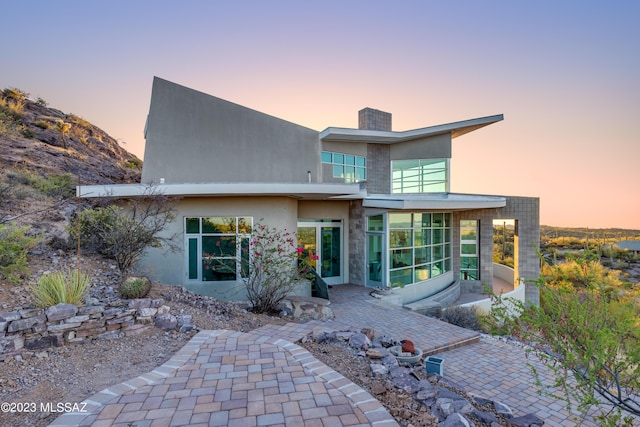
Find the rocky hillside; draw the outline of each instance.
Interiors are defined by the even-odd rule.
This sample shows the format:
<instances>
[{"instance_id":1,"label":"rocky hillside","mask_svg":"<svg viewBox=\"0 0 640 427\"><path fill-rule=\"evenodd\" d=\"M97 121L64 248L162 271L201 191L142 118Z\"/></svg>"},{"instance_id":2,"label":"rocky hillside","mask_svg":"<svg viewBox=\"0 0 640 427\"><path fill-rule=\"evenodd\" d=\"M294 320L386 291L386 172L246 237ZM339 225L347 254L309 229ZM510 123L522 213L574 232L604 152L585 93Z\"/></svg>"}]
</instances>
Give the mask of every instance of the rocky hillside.
<instances>
[{"instance_id":1,"label":"rocky hillside","mask_svg":"<svg viewBox=\"0 0 640 427\"><path fill-rule=\"evenodd\" d=\"M7 223L30 227L30 233L44 236L46 244L66 239L65 227L71 214L79 207L75 196L75 188L78 183L83 184L131 183L140 181L142 161L121 147L118 142L104 131L76 115L68 114L51 107L42 99L32 100L28 94L18 89L3 89L0 93L0 224Z\"/></svg>"},{"instance_id":2,"label":"rocky hillside","mask_svg":"<svg viewBox=\"0 0 640 427\"><path fill-rule=\"evenodd\" d=\"M71 174L75 180L79 179L82 184L139 182L142 164L141 160L121 147L118 142L104 131L76 115L64 113L57 109L48 107L46 101L39 99L35 101L29 99L28 94L17 89L6 89L0 93L0 165L4 178L10 170L29 170L44 176L51 175Z\"/></svg>"}]
</instances>

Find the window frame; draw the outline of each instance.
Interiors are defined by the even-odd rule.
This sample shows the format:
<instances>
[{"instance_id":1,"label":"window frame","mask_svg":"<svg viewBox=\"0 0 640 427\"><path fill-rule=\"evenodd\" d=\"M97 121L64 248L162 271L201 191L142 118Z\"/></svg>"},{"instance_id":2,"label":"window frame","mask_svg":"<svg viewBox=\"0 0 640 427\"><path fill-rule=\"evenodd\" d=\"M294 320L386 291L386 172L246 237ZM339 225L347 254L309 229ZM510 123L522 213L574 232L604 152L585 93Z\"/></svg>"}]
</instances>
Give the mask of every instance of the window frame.
<instances>
[{"instance_id":1,"label":"window frame","mask_svg":"<svg viewBox=\"0 0 640 427\"><path fill-rule=\"evenodd\" d=\"M390 180L390 190L392 194L414 194L437 193L445 193L449 192L450 184L450 158L436 158L434 159L414 159L392 160L390 168L391 173ZM443 174L444 176L437 179L426 179L432 178L437 174ZM432 166L442 163L441 167L434 167ZM403 163L408 167L399 168ZM428 188L436 188L434 191L428 190Z\"/></svg>"},{"instance_id":2,"label":"window frame","mask_svg":"<svg viewBox=\"0 0 640 427\"><path fill-rule=\"evenodd\" d=\"M365 181L367 176L366 165L366 157L353 154L342 153L322 150L321 155L321 163L332 165L332 174L333 178L344 179L345 183L355 183Z\"/></svg>"},{"instance_id":3,"label":"window frame","mask_svg":"<svg viewBox=\"0 0 640 427\"><path fill-rule=\"evenodd\" d=\"M196 283L211 283L232 282L241 280L245 277L248 270L251 234L254 226L252 216L243 215L241 216L185 216L183 220L186 254L186 277L189 282ZM235 278L229 278L224 273L220 276L226 277L217 281L215 277L207 280L205 271L209 270L206 263L214 260L219 260L220 264L226 264L233 265L235 270ZM210 241L223 250L222 245L225 239L233 240L234 253L221 253L220 255L204 253L205 241ZM216 230L217 219L230 219L233 218L233 229L224 230L223 227ZM191 250L195 250L195 265L194 265ZM195 230L195 220L197 220L197 230ZM228 251L230 246L223 249ZM231 227L228 223L225 227Z\"/></svg>"},{"instance_id":4,"label":"window frame","mask_svg":"<svg viewBox=\"0 0 640 427\"><path fill-rule=\"evenodd\" d=\"M480 259L479 235L480 227L480 222L476 219L464 219L460 221L460 248L459 252L460 260L460 278L463 280L480 280L480 267L479 263ZM475 246L475 253L466 253L465 248L469 248L471 245ZM473 238L466 237L472 235Z\"/></svg>"},{"instance_id":5,"label":"window frame","mask_svg":"<svg viewBox=\"0 0 640 427\"><path fill-rule=\"evenodd\" d=\"M388 212L387 217L387 242L388 282L390 287L411 285L429 280L451 271L452 248L451 212ZM409 215L408 222L406 216L403 220L402 215ZM424 218L428 218L428 223L424 223ZM417 236L421 236L419 242Z\"/></svg>"}]
</instances>

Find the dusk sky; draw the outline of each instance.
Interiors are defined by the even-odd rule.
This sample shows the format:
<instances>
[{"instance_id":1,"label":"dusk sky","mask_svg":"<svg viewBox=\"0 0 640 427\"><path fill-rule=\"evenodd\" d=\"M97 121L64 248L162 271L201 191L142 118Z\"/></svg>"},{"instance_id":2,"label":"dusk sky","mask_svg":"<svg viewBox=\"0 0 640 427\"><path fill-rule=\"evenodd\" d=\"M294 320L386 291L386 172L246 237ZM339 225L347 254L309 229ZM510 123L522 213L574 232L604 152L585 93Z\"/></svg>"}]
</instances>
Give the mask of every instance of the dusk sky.
<instances>
[{"instance_id":1,"label":"dusk sky","mask_svg":"<svg viewBox=\"0 0 640 427\"><path fill-rule=\"evenodd\" d=\"M149 106L153 75L320 131L329 126L357 128L357 111L367 106L393 113L393 129L400 131L503 113L505 120L454 140L451 167L451 191L463 193L534 196L541 198L541 223L546 225L599 228L614 227L640 229L640 1L477 1L179 1L19 1L2 2L0 88L16 87L47 101L51 107L86 118L119 140L125 148L142 158L144 151L143 129Z\"/></svg>"}]
</instances>

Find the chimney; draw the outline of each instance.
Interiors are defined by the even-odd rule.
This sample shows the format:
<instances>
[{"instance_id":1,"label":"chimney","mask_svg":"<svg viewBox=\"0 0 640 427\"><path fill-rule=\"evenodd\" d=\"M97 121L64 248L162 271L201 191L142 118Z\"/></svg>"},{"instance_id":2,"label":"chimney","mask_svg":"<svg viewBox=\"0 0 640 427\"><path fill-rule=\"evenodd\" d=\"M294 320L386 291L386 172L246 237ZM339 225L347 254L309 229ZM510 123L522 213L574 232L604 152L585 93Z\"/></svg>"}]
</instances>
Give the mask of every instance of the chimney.
<instances>
[{"instance_id":1,"label":"chimney","mask_svg":"<svg viewBox=\"0 0 640 427\"><path fill-rule=\"evenodd\" d=\"M358 129L368 130L391 131L392 129L391 113L389 113L367 107L358 112Z\"/></svg>"}]
</instances>

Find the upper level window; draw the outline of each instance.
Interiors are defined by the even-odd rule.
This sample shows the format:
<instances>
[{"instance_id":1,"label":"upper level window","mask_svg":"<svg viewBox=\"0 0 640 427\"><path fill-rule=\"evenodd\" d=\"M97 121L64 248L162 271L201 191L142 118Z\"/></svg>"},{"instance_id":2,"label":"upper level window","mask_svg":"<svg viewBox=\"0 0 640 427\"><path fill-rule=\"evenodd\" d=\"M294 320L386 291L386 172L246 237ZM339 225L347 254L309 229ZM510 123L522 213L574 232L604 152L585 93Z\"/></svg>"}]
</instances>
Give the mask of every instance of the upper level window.
<instances>
[{"instance_id":1,"label":"upper level window","mask_svg":"<svg viewBox=\"0 0 640 427\"><path fill-rule=\"evenodd\" d=\"M366 158L361 156L324 151L323 150L321 157L322 163L333 164L333 178L343 178L346 183L350 183L364 181L366 178Z\"/></svg>"},{"instance_id":2,"label":"upper level window","mask_svg":"<svg viewBox=\"0 0 640 427\"><path fill-rule=\"evenodd\" d=\"M396 160L392 161L392 193L429 193L448 192L449 186L449 159L415 159L413 160Z\"/></svg>"}]
</instances>

